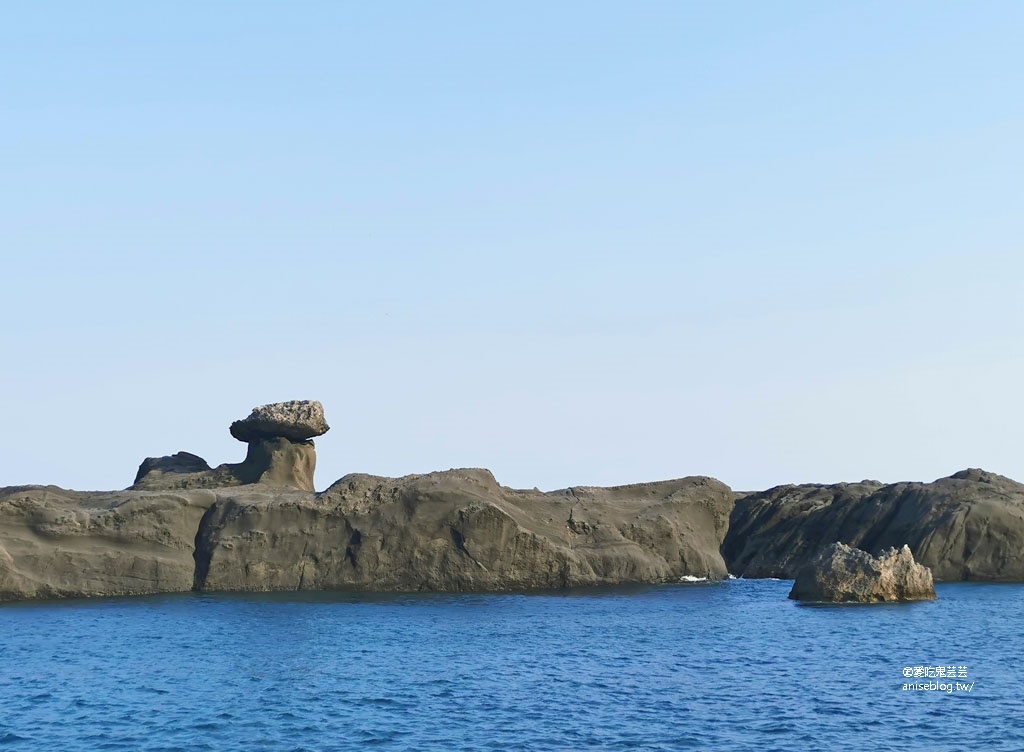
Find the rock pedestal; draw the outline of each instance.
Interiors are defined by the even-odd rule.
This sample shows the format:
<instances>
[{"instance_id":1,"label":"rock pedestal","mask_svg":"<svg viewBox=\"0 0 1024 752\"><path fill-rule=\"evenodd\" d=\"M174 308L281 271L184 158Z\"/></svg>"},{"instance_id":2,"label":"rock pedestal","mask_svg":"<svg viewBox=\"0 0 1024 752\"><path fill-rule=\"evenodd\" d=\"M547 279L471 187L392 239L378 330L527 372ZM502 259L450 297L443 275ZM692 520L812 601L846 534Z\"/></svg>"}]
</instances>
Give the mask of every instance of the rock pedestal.
<instances>
[{"instance_id":1,"label":"rock pedestal","mask_svg":"<svg viewBox=\"0 0 1024 752\"><path fill-rule=\"evenodd\" d=\"M314 479L316 457L313 438L329 431L322 404L317 401L301 400L257 406L247 418L233 422L229 429L233 437L248 444L246 459L242 463L221 465L213 469L200 457L186 452L159 458L148 458L141 463L132 490L159 490L227 487L240 485L257 484L315 492Z\"/></svg>"},{"instance_id":2,"label":"rock pedestal","mask_svg":"<svg viewBox=\"0 0 1024 752\"><path fill-rule=\"evenodd\" d=\"M905 545L899 550L892 547L876 558L861 550L836 542L825 548L806 566L798 574L788 598L797 600L826 602L870 602L932 600L936 598L931 570L916 563L909 547Z\"/></svg>"},{"instance_id":3,"label":"rock pedestal","mask_svg":"<svg viewBox=\"0 0 1024 752\"><path fill-rule=\"evenodd\" d=\"M316 463L316 455L313 441L294 441L281 437L249 442L246 459L241 463L231 466L234 474L242 484L259 483L282 487L289 487L314 492L314 475Z\"/></svg>"}]
</instances>

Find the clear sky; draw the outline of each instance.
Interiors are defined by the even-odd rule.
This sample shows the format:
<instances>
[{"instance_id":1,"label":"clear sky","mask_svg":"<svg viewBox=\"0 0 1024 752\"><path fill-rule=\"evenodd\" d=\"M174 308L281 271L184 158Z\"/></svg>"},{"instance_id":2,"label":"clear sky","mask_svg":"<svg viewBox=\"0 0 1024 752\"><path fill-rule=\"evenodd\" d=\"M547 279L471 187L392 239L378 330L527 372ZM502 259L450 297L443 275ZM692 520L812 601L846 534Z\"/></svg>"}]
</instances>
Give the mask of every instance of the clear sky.
<instances>
[{"instance_id":1,"label":"clear sky","mask_svg":"<svg viewBox=\"0 0 1024 752\"><path fill-rule=\"evenodd\" d=\"M216 465L245 455L226 428L257 404L302 398L322 400L333 430L318 441L318 488L351 471L392 475L482 465L511 487L607 485L707 473L743 490L801 481L932 479L974 465L1024 480L1024 2L247 2L8 3L0 12L0 228L4 316L0 339L0 486L35 482L89 490L127 487L143 457L191 450Z\"/></svg>"}]
</instances>

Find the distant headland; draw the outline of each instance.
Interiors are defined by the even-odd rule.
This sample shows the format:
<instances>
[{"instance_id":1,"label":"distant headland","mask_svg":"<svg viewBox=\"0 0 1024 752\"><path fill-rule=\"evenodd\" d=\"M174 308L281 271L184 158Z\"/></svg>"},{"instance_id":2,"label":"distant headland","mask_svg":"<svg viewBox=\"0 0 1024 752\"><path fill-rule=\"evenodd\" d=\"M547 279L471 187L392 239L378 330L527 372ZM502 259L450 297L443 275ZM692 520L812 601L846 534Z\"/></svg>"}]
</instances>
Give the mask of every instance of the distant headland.
<instances>
[{"instance_id":1,"label":"distant headland","mask_svg":"<svg viewBox=\"0 0 1024 752\"><path fill-rule=\"evenodd\" d=\"M512 591L596 585L724 579L728 576L793 578L829 545L838 542L873 553L908 546L916 562L930 568L936 580L1024 581L1024 484L974 468L931 483L788 485L754 493L737 493L715 478L695 477L614 487L573 487L548 493L504 487L485 469L456 469L395 479L350 473L319 494L313 489L316 457L313 439L329 430L321 403L303 400L261 406L230 426L231 435L248 445L244 461L215 467L188 451L142 461L132 486L119 492L75 492L52 486L0 487L0 600L200 591L257 591L322 589L400 591Z\"/></svg>"}]
</instances>

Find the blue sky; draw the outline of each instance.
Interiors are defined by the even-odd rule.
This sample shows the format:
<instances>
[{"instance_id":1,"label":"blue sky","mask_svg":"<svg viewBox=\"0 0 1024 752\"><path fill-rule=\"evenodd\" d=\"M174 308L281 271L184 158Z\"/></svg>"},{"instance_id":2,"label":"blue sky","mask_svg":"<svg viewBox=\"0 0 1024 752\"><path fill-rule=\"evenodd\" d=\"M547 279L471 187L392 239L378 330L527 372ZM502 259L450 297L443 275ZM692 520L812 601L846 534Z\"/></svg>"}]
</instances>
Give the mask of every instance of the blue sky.
<instances>
[{"instance_id":1,"label":"blue sky","mask_svg":"<svg viewBox=\"0 0 1024 752\"><path fill-rule=\"evenodd\" d=\"M0 14L0 221L3 255L0 484L49 483L86 490L125 487L142 458L187 449L215 464L242 459L226 427L257 404L295 398L321 399L334 429L318 441L318 488L351 471L395 475L464 466L488 466L505 485L547 489L709 474L741 489L804 481L931 479L975 465L1023 480L1024 205L1024 5L1015 2L563 3L66 3L9 5Z\"/></svg>"}]
</instances>

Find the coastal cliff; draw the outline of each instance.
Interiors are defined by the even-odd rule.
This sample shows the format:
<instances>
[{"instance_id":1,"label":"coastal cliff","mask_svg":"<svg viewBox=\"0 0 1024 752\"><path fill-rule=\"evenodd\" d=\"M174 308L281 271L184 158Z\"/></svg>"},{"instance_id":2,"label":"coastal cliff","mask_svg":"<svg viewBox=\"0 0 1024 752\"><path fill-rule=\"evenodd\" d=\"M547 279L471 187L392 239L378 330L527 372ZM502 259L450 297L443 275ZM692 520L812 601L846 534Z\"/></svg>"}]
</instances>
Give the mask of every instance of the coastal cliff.
<instances>
[{"instance_id":1,"label":"coastal cliff","mask_svg":"<svg viewBox=\"0 0 1024 752\"><path fill-rule=\"evenodd\" d=\"M188 451L142 461L132 487L116 492L74 492L47 485L0 488L0 600L171 592L330 589L397 591L495 591L707 579L736 576L793 578L822 548L838 541L874 553L907 545L917 561L931 569L936 579L1024 581L1024 485L984 471L968 470L929 484L864 482L855 484L784 486L757 493L735 494L718 479L696 477L607 488L575 487L547 493L502 487L487 469L458 469L392 479L351 473L320 493L314 492L315 438L329 430L320 402L296 401L257 407L248 418L231 423L231 435L248 445L244 461L214 467Z\"/></svg>"},{"instance_id":2,"label":"coastal cliff","mask_svg":"<svg viewBox=\"0 0 1024 752\"><path fill-rule=\"evenodd\" d=\"M346 476L321 493L313 492L314 438L329 430L320 402L296 401L258 406L249 417L231 424L231 435L248 445L245 461L213 468L202 458L186 452L142 461L132 487L115 493L82 493L51 487L28 486L0 489L0 600L210 590L249 591L323 589L486 591L668 581L689 577L720 579L728 574L720 552L733 502L732 490L717 480L699 477L610 488L581 487L546 493L505 488L485 469L461 469L393 479L355 474Z\"/></svg>"},{"instance_id":3,"label":"coastal cliff","mask_svg":"<svg viewBox=\"0 0 1024 752\"><path fill-rule=\"evenodd\" d=\"M488 471L471 468L391 479L362 475L348 475L320 494L260 484L171 491L125 491L100 495L34 486L0 489L0 600L212 590L354 589L404 591L492 591L677 580L682 577L724 578L728 572L718 550L726 530L733 496L726 485L705 477L613 488L575 488L546 494L502 488Z\"/></svg>"},{"instance_id":4,"label":"coastal cliff","mask_svg":"<svg viewBox=\"0 0 1024 752\"><path fill-rule=\"evenodd\" d=\"M615 488L569 489L548 494L502 488L488 470L464 469L394 479L360 475L348 475L317 496L225 498L203 520L197 540L196 590L352 589L461 591L547 588L632 582L664 582L686 576L724 578L727 572L719 551L732 502L730 489L714 479L694 478Z\"/></svg>"},{"instance_id":5,"label":"coastal cliff","mask_svg":"<svg viewBox=\"0 0 1024 752\"><path fill-rule=\"evenodd\" d=\"M978 469L968 469L930 483L910 482L887 484L870 481L849 484L780 486L763 492L742 495L736 502L722 551L731 571L735 576L793 578L823 547L837 541L872 553L908 545L916 561L931 569L936 581L1024 581L1024 485L1008 478Z\"/></svg>"}]
</instances>

